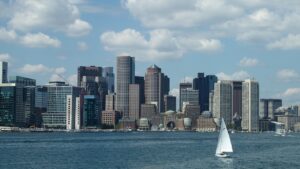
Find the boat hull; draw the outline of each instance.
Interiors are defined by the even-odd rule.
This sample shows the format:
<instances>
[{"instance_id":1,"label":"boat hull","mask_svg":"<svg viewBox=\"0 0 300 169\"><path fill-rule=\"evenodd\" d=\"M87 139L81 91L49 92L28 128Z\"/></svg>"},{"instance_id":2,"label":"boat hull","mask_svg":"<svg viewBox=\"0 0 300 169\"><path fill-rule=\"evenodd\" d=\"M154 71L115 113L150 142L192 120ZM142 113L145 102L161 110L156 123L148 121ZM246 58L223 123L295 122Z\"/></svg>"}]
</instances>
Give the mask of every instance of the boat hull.
<instances>
[{"instance_id":1,"label":"boat hull","mask_svg":"<svg viewBox=\"0 0 300 169\"><path fill-rule=\"evenodd\" d=\"M231 156L228 154L223 153L225 154L216 154L215 153L216 157L223 158L229 158Z\"/></svg>"}]
</instances>

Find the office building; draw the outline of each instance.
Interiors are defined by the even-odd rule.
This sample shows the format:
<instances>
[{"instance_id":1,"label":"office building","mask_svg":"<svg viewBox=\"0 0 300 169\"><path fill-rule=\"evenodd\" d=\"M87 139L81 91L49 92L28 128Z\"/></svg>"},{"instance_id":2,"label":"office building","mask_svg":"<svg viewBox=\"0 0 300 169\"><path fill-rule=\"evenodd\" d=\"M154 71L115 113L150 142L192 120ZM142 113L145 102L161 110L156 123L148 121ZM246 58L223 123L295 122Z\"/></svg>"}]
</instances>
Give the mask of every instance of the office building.
<instances>
[{"instance_id":1,"label":"office building","mask_svg":"<svg viewBox=\"0 0 300 169\"><path fill-rule=\"evenodd\" d=\"M102 69L101 67L91 66L81 66L78 68L77 77L77 86L79 87L83 87L82 84L84 75L86 78L93 77L95 80L95 77L98 77L99 80L102 76Z\"/></svg>"},{"instance_id":2,"label":"office building","mask_svg":"<svg viewBox=\"0 0 300 169\"><path fill-rule=\"evenodd\" d=\"M102 119L101 117L102 122L102 126L109 126L107 127L112 126L114 128L115 128L122 116L121 116L120 112L113 110L104 110L106 111L102 111Z\"/></svg>"},{"instance_id":3,"label":"office building","mask_svg":"<svg viewBox=\"0 0 300 169\"><path fill-rule=\"evenodd\" d=\"M135 76L135 84L138 84L140 89L140 103L143 104L145 103L145 82L144 77L140 76Z\"/></svg>"},{"instance_id":4,"label":"office building","mask_svg":"<svg viewBox=\"0 0 300 169\"><path fill-rule=\"evenodd\" d=\"M199 101L198 103L199 98L199 94L198 90L194 90L191 88L184 88L186 89L181 89L180 101L182 102L179 103L181 108L182 108L182 111L185 111L183 110L184 108L184 103L186 103L194 105L199 105Z\"/></svg>"},{"instance_id":5,"label":"office building","mask_svg":"<svg viewBox=\"0 0 300 169\"><path fill-rule=\"evenodd\" d=\"M106 100L105 103L105 110L115 110L115 99L116 95L113 93L109 93L108 95L107 93L105 100Z\"/></svg>"},{"instance_id":6,"label":"office building","mask_svg":"<svg viewBox=\"0 0 300 169\"><path fill-rule=\"evenodd\" d=\"M81 115L81 111L82 113L81 108L81 97L76 97L75 102L75 130L80 130L81 128L81 118L82 120Z\"/></svg>"},{"instance_id":7,"label":"office building","mask_svg":"<svg viewBox=\"0 0 300 169\"><path fill-rule=\"evenodd\" d=\"M71 95L67 95L66 98L67 96L66 107L66 129L69 130L75 129L75 98Z\"/></svg>"},{"instance_id":8,"label":"office building","mask_svg":"<svg viewBox=\"0 0 300 169\"><path fill-rule=\"evenodd\" d=\"M103 77L106 81L108 92L109 93L114 93L114 87L115 89L114 80L115 77L114 76L113 67L103 67L102 71L103 71L102 73Z\"/></svg>"},{"instance_id":9,"label":"office building","mask_svg":"<svg viewBox=\"0 0 300 169\"><path fill-rule=\"evenodd\" d=\"M198 104L194 105L196 104L186 104L183 109L184 111L182 112L186 115L184 116L187 117L191 119L191 125L192 129L198 128L197 127L197 120L198 118L201 114L201 110L199 105Z\"/></svg>"},{"instance_id":10,"label":"office building","mask_svg":"<svg viewBox=\"0 0 300 169\"><path fill-rule=\"evenodd\" d=\"M282 107L282 100L280 99L260 99L260 101L259 106L260 104L259 113L259 118L262 119L274 119L274 116L277 108Z\"/></svg>"},{"instance_id":11,"label":"office building","mask_svg":"<svg viewBox=\"0 0 300 169\"><path fill-rule=\"evenodd\" d=\"M182 97L182 90L189 88L192 88L192 83L184 82L185 83L180 83L179 86L179 110L182 111L182 102L183 104Z\"/></svg>"},{"instance_id":12,"label":"office building","mask_svg":"<svg viewBox=\"0 0 300 169\"><path fill-rule=\"evenodd\" d=\"M142 104L141 107L141 117L139 118L148 118L146 119L150 120L155 116L160 113L157 112L157 108L156 104Z\"/></svg>"},{"instance_id":13,"label":"office building","mask_svg":"<svg viewBox=\"0 0 300 169\"><path fill-rule=\"evenodd\" d=\"M145 77L145 103L147 104L151 104L152 102L156 102L157 104L157 109L159 113L163 112L164 110L164 102L163 104L164 99L163 96L169 93L169 78L162 73L161 68L157 67L159 66L153 65L149 67L148 66L147 71Z\"/></svg>"},{"instance_id":14,"label":"office building","mask_svg":"<svg viewBox=\"0 0 300 169\"><path fill-rule=\"evenodd\" d=\"M101 111L102 111L100 107L99 108L100 103L99 105L100 100L98 96L94 95L84 95L83 106L83 127L86 128L96 128L100 126L101 124Z\"/></svg>"},{"instance_id":15,"label":"office building","mask_svg":"<svg viewBox=\"0 0 300 169\"><path fill-rule=\"evenodd\" d=\"M117 67L116 81L116 85L115 89L116 93L116 110L120 112L124 116L122 117L128 118L129 116L129 84L134 84L135 76L135 61L134 57L126 56L120 56L118 57L117 58L117 62L116 69Z\"/></svg>"},{"instance_id":16,"label":"office building","mask_svg":"<svg viewBox=\"0 0 300 169\"><path fill-rule=\"evenodd\" d=\"M139 120L140 116L140 108L141 104L140 99L140 88L139 84L130 84L129 87L129 119L135 120Z\"/></svg>"},{"instance_id":17,"label":"office building","mask_svg":"<svg viewBox=\"0 0 300 169\"><path fill-rule=\"evenodd\" d=\"M29 78L20 76L10 76L9 78L9 82L11 83L15 83L19 86L36 86L36 80L34 79Z\"/></svg>"},{"instance_id":18,"label":"office building","mask_svg":"<svg viewBox=\"0 0 300 169\"><path fill-rule=\"evenodd\" d=\"M8 81L8 63L3 61L0 61L0 84L3 83L7 83Z\"/></svg>"},{"instance_id":19,"label":"office building","mask_svg":"<svg viewBox=\"0 0 300 169\"><path fill-rule=\"evenodd\" d=\"M47 103L47 112L42 114L43 118L43 123L44 127L49 128L61 128L65 129L66 127L66 111L67 95L72 95L73 97L77 97L79 96L81 92L81 88L72 86L69 85L64 82L49 82L49 85L47 85L48 96Z\"/></svg>"},{"instance_id":20,"label":"office building","mask_svg":"<svg viewBox=\"0 0 300 169\"><path fill-rule=\"evenodd\" d=\"M232 85L231 81L223 81L223 80L216 83L215 82L214 92L214 96L213 105L214 103L213 110L213 116L219 119L223 118L226 124L229 125L233 123L232 118Z\"/></svg>"},{"instance_id":21,"label":"office building","mask_svg":"<svg viewBox=\"0 0 300 169\"><path fill-rule=\"evenodd\" d=\"M259 86L258 82L250 79L246 80L242 83L242 130L247 131L258 131L259 115Z\"/></svg>"},{"instance_id":22,"label":"office building","mask_svg":"<svg viewBox=\"0 0 300 169\"><path fill-rule=\"evenodd\" d=\"M171 95L164 95L164 110L167 111L169 110L176 111L176 97Z\"/></svg>"},{"instance_id":23,"label":"office building","mask_svg":"<svg viewBox=\"0 0 300 169\"><path fill-rule=\"evenodd\" d=\"M201 109L201 113L203 111L209 110L209 93L214 90L214 85L218 80L216 76L214 75L210 75L204 76L204 73L198 73L198 74L197 78L194 78L193 81L193 88L194 90L198 90L199 94L199 104Z\"/></svg>"}]
</instances>

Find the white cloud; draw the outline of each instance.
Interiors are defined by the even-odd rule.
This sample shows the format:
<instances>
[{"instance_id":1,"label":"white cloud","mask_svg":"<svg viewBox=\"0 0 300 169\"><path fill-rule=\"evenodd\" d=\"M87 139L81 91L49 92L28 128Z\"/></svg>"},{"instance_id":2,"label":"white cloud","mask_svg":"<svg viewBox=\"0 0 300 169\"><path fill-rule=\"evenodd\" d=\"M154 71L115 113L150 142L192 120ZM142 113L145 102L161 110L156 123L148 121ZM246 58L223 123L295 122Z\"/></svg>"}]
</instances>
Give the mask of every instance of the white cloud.
<instances>
[{"instance_id":1,"label":"white cloud","mask_svg":"<svg viewBox=\"0 0 300 169\"><path fill-rule=\"evenodd\" d=\"M12 41L16 39L17 37L17 33L13 30L8 30L5 28L1 27L0 30L0 40L5 41Z\"/></svg>"},{"instance_id":2,"label":"white cloud","mask_svg":"<svg viewBox=\"0 0 300 169\"><path fill-rule=\"evenodd\" d=\"M58 39L54 39L42 33L33 34L29 33L22 37L20 37L20 43L28 47L35 48L44 48L49 46L52 47L60 47L61 43Z\"/></svg>"},{"instance_id":3,"label":"white cloud","mask_svg":"<svg viewBox=\"0 0 300 169\"><path fill-rule=\"evenodd\" d=\"M298 72L294 71L296 70L288 69L281 69L283 70L279 70L277 73L277 77L281 80L288 81L295 80L299 80L299 76Z\"/></svg>"},{"instance_id":4,"label":"white cloud","mask_svg":"<svg viewBox=\"0 0 300 169\"><path fill-rule=\"evenodd\" d=\"M52 74L49 80L50 81L64 81L64 79L58 75L56 74Z\"/></svg>"},{"instance_id":5,"label":"white cloud","mask_svg":"<svg viewBox=\"0 0 300 169\"><path fill-rule=\"evenodd\" d=\"M20 72L25 73L23 74L28 74L43 73L49 72L52 70L46 66L42 64L33 65L29 64L25 64L21 69L20 67Z\"/></svg>"},{"instance_id":6,"label":"white cloud","mask_svg":"<svg viewBox=\"0 0 300 169\"><path fill-rule=\"evenodd\" d=\"M232 74L227 74L223 72L217 73L216 76L217 76L219 80L244 80L250 78L250 76L247 72L243 71L237 71L239 72L235 72Z\"/></svg>"},{"instance_id":7,"label":"white cloud","mask_svg":"<svg viewBox=\"0 0 300 169\"><path fill-rule=\"evenodd\" d=\"M300 34L295 35L293 34L289 34L288 36L274 42L268 44L267 47L267 48L272 49L278 49L287 50L296 49L300 49Z\"/></svg>"},{"instance_id":8,"label":"white cloud","mask_svg":"<svg viewBox=\"0 0 300 169\"><path fill-rule=\"evenodd\" d=\"M255 58L251 58L245 57L241 59L239 63L240 66L245 67L253 67L257 65L258 64L258 60Z\"/></svg>"},{"instance_id":9,"label":"white cloud","mask_svg":"<svg viewBox=\"0 0 300 169\"><path fill-rule=\"evenodd\" d=\"M11 58L11 56L7 53L4 53L0 54L0 61L4 61L8 62Z\"/></svg>"},{"instance_id":10,"label":"white cloud","mask_svg":"<svg viewBox=\"0 0 300 169\"><path fill-rule=\"evenodd\" d=\"M46 66L42 64L38 64L34 65L30 64L25 64L24 66L19 69L20 74L21 73L28 74L47 73L53 73L53 80L54 78L55 77L63 74L67 71L66 70L64 67L53 68ZM57 76L54 76L55 75Z\"/></svg>"},{"instance_id":11,"label":"white cloud","mask_svg":"<svg viewBox=\"0 0 300 169\"><path fill-rule=\"evenodd\" d=\"M71 2L67 0L45 0L41 1L31 0L17 0L11 2L12 10L12 15L8 23L9 27L15 30L26 32L35 31L40 29L44 29L56 31L66 32L67 35L74 36L79 36L86 35L92 29L91 25L87 22L80 19L80 13L76 4Z\"/></svg>"},{"instance_id":12,"label":"white cloud","mask_svg":"<svg viewBox=\"0 0 300 169\"><path fill-rule=\"evenodd\" d=\"M73 23L67 26L66 32L69 36L76 37L86 35L92 30L92 26L87 22L79 19L76 19Z\"/></svg>"},{"instance_id":13,"label":"white cloud","mask_svg":"<svg viewBox=\"0 0 300 169\"><path fill-rule=\"evenodd\" d=\"M170 95L177 96L175 97L179 98L179 89L178 88L174 88L170 91Z\"/></svg>"},{"instance_id":14,"label":"white cloud","mask_svg":"<svg viewBox=\"0 0 300 169\"><path fill-rule=\"evenodd\" d=\"M70 84L74 86L77 86L77 74L72 74L74 75L70 75L67 79Z\"/></svg>"},{"instance_id":15,"label":"white cloud","mask_svg":"<svg viewBox=\"0 0 300 169\"><path fill-rule=\"evenodd\" d=\"M79 49L79 50L83 51L88 49L88 47L87 43L83 42L78 42L77 45Z\"/></svg>"},{"instance_id":16,"label":"white cloud","mask_svg":"<svg viewBox=\"0 0 300 169\"><path fill-rule=\"evenodd\" d=\"M105 50L112 51L119 55L124 54L135 56L139 60L145 61L149 60L164 59L172 59L181 58L184 53L192 50L199 51L215 51L220 49L221 44L218 40L212 39L202 39L198 37L183 37L179 35L176 35L172 32L166 29L157 29L150 31L149 36L150 34L149 41L139 32L133 29L126 29L120 32L114 32L112 31L103 33L100 37L100 40L103 45Z\"/></svg>"},{"instance_id":17,"label":"white cloud","mask_svg":"<svg viewBox=\"0 0 300 169\"><path fill-rule=\"evenodd\" d=\"M130 13L141 21L145 26L153 28L182 27L190 27L202 25L206 23L216 22L222 20L240 15L243 11L242 9L232 4L227 3L225 0L188 0L190 1L182 0L175 1L173 0L162 0L158 1L148 0L139 1L135 0L125 0L124 3L124 7L128 9Z\"/></svg>"},{"instance_id":18,"label":"white cloud","mask_svg":"<svg viewBox=\"0 0 300 169\"><path fill-rule=\"evenodd\" d=\"M297 95L300 95L300 88L289 88L281 95L284 97L289 97Z\"/></svg>"}]
</instances>

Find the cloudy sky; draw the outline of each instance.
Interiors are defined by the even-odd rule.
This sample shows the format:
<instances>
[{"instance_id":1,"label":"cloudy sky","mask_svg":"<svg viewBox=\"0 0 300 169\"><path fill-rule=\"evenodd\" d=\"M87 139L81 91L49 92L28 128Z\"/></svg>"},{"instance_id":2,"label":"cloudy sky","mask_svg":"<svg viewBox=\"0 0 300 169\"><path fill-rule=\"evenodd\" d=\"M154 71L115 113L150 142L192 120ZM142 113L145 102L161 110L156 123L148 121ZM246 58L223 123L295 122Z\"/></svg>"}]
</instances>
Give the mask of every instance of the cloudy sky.
<instances>
[{"instance_id":1,"label":"cloudy sky","mask_svg":"<svg viewBox=\"0 0 300 169\"><path fill-rule=\"evenodd\" d=\"M136 57L136 75L144 75L147 66L156 63L171 79L171 88L174 95L178 92L178 85L180 81L189 80L196 76L197 72L204 72L208 74L215 74L221 79L227 79L242 80L249 77L254 78L260 82L260 97L265 98L283 98L285 105L300 103L300 0L294 0L190 0L120 0L100 0L0 0L0 60L9 62L9 74L26 76L37 79L39 84L44 84L51 80L58 80L60 75L72 83L76 84L76 69L80 65L115 66L116 55L130 55Z\"/></svg>"}]
</instances>

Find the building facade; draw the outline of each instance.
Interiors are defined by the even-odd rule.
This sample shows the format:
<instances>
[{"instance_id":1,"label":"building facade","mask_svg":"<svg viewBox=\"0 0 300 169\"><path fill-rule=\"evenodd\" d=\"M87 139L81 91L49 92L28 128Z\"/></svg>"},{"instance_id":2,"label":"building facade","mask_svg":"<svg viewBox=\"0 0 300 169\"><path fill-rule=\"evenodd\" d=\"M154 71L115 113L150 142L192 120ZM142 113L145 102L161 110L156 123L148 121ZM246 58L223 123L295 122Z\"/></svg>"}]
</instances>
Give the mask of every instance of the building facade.
<instances>
[{"instance_id":1,"label":"building facade","mask_svg":"<svg viewBox=\"0 0 300 169\"><path fill-rule=\"evenodd\" d=\"M116 93L116 110L120 112L123 116L128 118L129 116L129 84L134 84L135 76L135 61L134 57L126 56L121 56L117 57L117 62L116 69L117 67L116 81L116 85L115 89Z\"/></svg>"},{"instance_id":2,"label":"building facade","mask_svg":"<svg viewBox=\"0 0 300 169\"><path fill-rule=\"evenodd\" d=\"M140 93L140 88L139 84L130 84L129 87L129 119L135 120L139 120L140 116L140 108L141 104Z\"/></svg>"},{"instance_id":3,"label":"building facade","mask_svg":"<svg viewBox=\"0 0 300 169\"><path fill-rule=\"evenodd\" d=\"M115 75L114 77L113 67L103 67L103 71L102 74L104 78L106 81L107 85L108 93L114 93L114 89L115 85L114 81Z\"/></svg>"},{"instance_id":4,"label":"building facade","mask_svg":"<svg viewBox=\"0 0 300 169\"><path fill-rule=\"evenodd\" d=\"M0 61L0 84L3 83L7 83L8 81L8 63L3 61Z\"/></svg>"},{"instance_id":5,"label":"building facade","mask_svg":"<svg viewBox=\"0 0 300 169\"><path fill-rule=\"evenodd\" d=\"M179 86L179 111L182 111L182 102L183 104L182 97L182 90L189 88L192 88L192 83L184 82L182 83L180 83Z\"/></svg>"},{"instance_id":6,"label":"building facade","mask_svg":"<svg viewBox=\"0 0 300 169\"><path fill-rule=\"evenodd\" d=\"M164 95L164 110L167 111L169 110L176 111L176 97L171 95Z\"/></svg>"},{"instance_id":7,"label":"building facade","mask_svg":"<svg viewBox=\"0 0 300 169\"><path fill-rule=\"evenodd\" d=\"M280 99L260 99L259 108L259 118L262 119L274 119L274 115L276 111L279 107L282 107L282 100Z\"/></svg>"},{"instance_id":8,"label":"building facade","mask_svg":"<svg viewBox=\"0 0 300 169\"><path fill-rule=\"evenodd\" d=\"M242 84L242 130L247 131L258 131L259 129L258 122L259 124L259 83L256 81L249 79L247 80L245 80Z\"/></svg>"}]
</instances>

